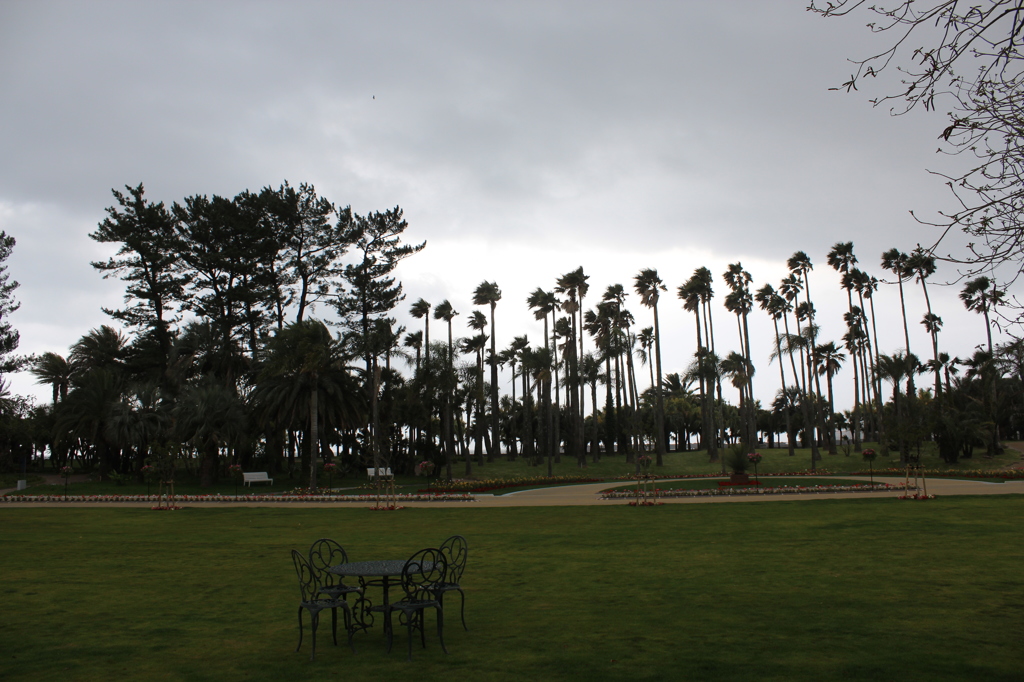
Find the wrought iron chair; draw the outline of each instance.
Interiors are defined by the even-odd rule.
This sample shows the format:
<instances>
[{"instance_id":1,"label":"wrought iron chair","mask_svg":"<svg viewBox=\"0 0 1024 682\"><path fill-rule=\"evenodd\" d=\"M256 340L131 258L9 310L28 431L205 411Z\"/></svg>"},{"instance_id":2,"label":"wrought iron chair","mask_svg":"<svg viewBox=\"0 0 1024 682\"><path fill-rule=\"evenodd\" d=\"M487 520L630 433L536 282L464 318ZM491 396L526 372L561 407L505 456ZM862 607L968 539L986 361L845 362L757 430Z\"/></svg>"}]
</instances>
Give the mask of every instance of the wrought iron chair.
<instances>
[{"instance_id":1,"label":"wrought iron chair","mask_svg":"<svg viewBox=\"0 0 1024 682\"><path fill-rule=\"evenodd\" d=\"M340 544L333 540L326 538L322 538L315 541L311 546L309 552L309 562L316 576L319 587L320 593L332 598L347 601L347 594L357 594L361 596L364 591L362 587L345 585L341 577L328 571L333 566L348 563L347 554ZM346 611L346 619L350 613ZM345 627L349 626L348 619Z\"/></svg>"},{"instance_id":2,"label":"wrought iron chair","mask_svg":"<svg viewBox=\"0 0 1024 682\"><path fill-rule=\"evenodd\" d=\"M312 629L312 647L310 661L315 660L316 638L320 612L326 609L331 609L332 615L332 634L335 646L337 643L337 609L342 608L345 613L345 620L349 646L355 652L354 646L352 642L353 633L348 602L333 598L320 598L321 591L315 572L306 558L294 548L291 553L298 577L301 597L298 613L300 636L296 651L300 650L303 637L303 627L302 616L303 610L309 611Z\"/></svg>"},{"instance_id":3,"label":"wrought iron chair","mask_svg":"<svg viewBox=\"0 0 1024 682\"><path fill-rule=\"evenodd\" d=\"M460 594L461 608L461 618L464 628L468 631L466 624L464 611L465 603L465 596L460 584L461 578L466 566L468 554L468 545L466 539L460 535L448 537L440 547L440 550L445 557L447 564L447 570L442 581L436 584L431 590L438 601L443 605L443 597L446 592L456 591Z\"/></svg>"},{"instance_id":4,"label":"wrought iron chair","mask_svg":"<svg viewBox=\"0 0 1024 682\"><path fill-rule=\"evenodd\" d=\"M442 650L447 654L443 639L443 611L440 601L433 596L432 587L442 582L447 570L447 562L443 553L438 549L431 548L422 550L413 555L405 564L401 578L401 583L405 596L401 599L390 604L385 614L385 629L387 633L387 650L390 654L393 641L393 629L391 623L391 611L400 611L407 625L408 649L408 659L412 661L412 638L414 629L420 630L422 647L426 647L424 610L434 608L437 615L437 628Z\"/></svg>"}]
</instances>

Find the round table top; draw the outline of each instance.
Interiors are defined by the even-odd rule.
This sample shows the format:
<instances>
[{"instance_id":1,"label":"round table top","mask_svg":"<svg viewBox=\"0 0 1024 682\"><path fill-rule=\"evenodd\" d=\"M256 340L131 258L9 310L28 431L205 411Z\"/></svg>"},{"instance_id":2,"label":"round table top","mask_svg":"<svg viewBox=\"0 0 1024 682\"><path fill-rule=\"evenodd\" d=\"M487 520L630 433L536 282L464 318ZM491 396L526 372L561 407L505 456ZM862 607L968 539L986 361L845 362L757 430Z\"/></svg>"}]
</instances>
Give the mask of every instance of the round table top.
<instances>
[{"instance_id":1,"label":"round table top","mask_svg":"<svg viewBox=\"0 0 1024 682\"><path fill-rule=\"evenodd\" d=\"M334 566L329 569L331 573L344 576L400 576L407 560L372 560L370 561L351 562Z\"/></svg>"}]
</instances>

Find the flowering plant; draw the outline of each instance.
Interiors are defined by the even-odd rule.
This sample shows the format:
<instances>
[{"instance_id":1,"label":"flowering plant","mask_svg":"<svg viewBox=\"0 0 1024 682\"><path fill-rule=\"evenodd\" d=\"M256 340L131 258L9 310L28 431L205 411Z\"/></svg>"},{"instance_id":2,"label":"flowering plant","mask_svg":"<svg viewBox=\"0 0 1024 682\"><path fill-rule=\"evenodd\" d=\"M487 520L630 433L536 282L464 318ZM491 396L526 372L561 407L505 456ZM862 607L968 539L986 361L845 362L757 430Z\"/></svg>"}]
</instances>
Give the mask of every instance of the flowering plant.
<instances>
[{"instance_id":1,"label":"flowering plant","mask_svg":"<svg viewBox=\"0 0 1024 682\"><path fill-rule=\"evenodd\" d=\"M761 454L756 452L747 454L748 460L755 465L762 461L763 458Z\"/></svg>"},{"instance_id":2,"label":"flowering plant","mask_svg":"<svg viewBox=\"0 0 1024 682\"><path fill-rule=\"evenodd\" d=\"M73 472L72 467L67 465L60 468L60 474L65 478L71 476Z\"/></svg>"},{"instance_id":3,"label":"flowering plant","mask_svg":"<svg viewBox=\"0 0 1024 682\"><path fill-rule=\"evenodd\" d=\"M641 455L636 459L641 468L645 470L649 468L652 462L651 456L647 455Z\"/></svg>"},{"instance_id":4,"label":"flowering plant","mask_svg":"<svg viewBox=\"0 0 1024 682\"><path fill-rule=\"evenodd\" d=\"M425 460L420 462L416 465L415 470L416 475L430 476L433 473L435 466L433 462L428 460Z\"/></svg>"},{"instance_id":5,"label":"flowering plant","mask_svg":"<svg viewBox=\"0 0 1024 682\"><path fill-rule=\"evenodd\" d=\"M862 456L865 461L871 462L876 458L877 454L875 450L869 448L862 451Z\"/></svg>"},{"instance_id":6,"label":"flowering plant","mask_svg":"<svg viewBox=\"0 0 1024 682\"><path fill-rule=\"evenodd\" d=\"M233 476L237 478L241 478L243 471L242 466L238 464L233 464L228 467L228 472Z\"/></svg>"},{"instance_id":7,"label":"flowering plant","mask_svg":"<svg viewBox=\"0 0 1024 682\"><path fill-rule=\"evenodd\" d=\"M326 462L323 467L323 471L328 474L332 474L337 473L338 467L335 463L331 462Z\"/></svg>"}]
</instances>

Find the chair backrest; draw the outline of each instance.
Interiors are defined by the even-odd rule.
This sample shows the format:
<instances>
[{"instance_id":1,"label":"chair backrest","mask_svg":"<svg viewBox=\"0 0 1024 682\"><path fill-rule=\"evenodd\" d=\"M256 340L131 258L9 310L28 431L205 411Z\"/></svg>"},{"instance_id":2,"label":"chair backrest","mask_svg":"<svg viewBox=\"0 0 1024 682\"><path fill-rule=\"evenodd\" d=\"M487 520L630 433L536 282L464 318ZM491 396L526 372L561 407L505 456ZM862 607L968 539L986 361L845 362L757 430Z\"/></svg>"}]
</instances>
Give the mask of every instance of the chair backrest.
<instances>
[{"instance_id":1,"label":"chair backrest","mask_svg":"<svg viewBox=\"0 0 1024 682\"><path fill-rule=\"evenodd\" d=\"M447 572L447 562L444 555L439 549L431 548L421 550L408 559L404 566L401 579L403 589L410 598L421 598L430 593L432 587L442 582Z\"/></svg>"},{"instance_id":2,"label":"chair backrest","mask_svg":"<svg viewBox=\"0 0 1024 682\"><path fill-rule=\"evenodd\" d=\"M333 566L348 563L348 558L346 553L339 543L331 539L322 538L315 541L311 546L309 552L309 562L321 586L331 587L340 582L340 578L327 570Z\"/></svg>"},{"instance_id":3,"label":"chair backrest","mask_svg":"<svg viewBox=\"0 0 1024 682\"><path fill-rule=\"evenodd\" d=\"M445 582L454 583L458 583L465 569L468 556L468 544L465 538L460 535L454 535L445 540L440 547L441 552L445 555L448 567Z\"/></svg>"},{"instance_id":4,"label":"chair backrest","mask_svg":"<svg viewBox=\"0 0 1024 682\"><path fill-rule=\"evenodd\" d=\"M318 585L315 573L306 558L297 550L292 549L291 553L298 578L302 602L309 602L314 601L318 592Z\"/></svg>"}]
</instances>

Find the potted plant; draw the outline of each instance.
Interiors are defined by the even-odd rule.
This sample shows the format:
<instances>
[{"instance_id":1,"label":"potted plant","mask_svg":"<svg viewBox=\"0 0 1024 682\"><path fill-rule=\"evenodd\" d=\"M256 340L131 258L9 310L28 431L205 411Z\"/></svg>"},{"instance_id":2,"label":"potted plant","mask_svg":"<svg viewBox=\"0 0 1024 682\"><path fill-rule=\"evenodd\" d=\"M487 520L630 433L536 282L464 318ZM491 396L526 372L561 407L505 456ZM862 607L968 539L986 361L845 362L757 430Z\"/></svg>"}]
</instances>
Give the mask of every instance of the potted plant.
<instances>
[{"instance_id":1,"label":"potted plant","mask_svg":"<svg viewBox=\"0 0 1024 682\"><path fill-rule=\"evenodd\" d=\"M238 483L243 477L243 471L241 465L237 464L233 464L228 467L229 476L230 474L234 480L235 484L235 496L237 497L238 493L237 489Z\"/></svg>"},{"instance_id":2,"label":"potted plant","mask_svg":"<svg viewBox=\"0 0 1024 682\"><path fill-rule=\"evenodd\" d=\"M429 460L423 460L416 464L414 472L416 476L425 476L430 478L434 472L435 466L434 462ZM427 490L430 491L432 486L432 482L428 480Z\"/></svg>"},{"instance_id":3,"label":"potted plant","mask_svg":"<svg viewBox=\"0 0 1024 682\"><path fill-rule=\"evenodd\" d=\"M873 488L873 462L877 455L875 450L869 448L862 451L862 458L869 463L869 472L871 485Z\"/></svg>"},{"instance_id":4,"label":"potted plant","mask_svg":"<svg viewBox=\"0 0 1024 682\"><path fill-rule=\"evenodd\" d=\"M760 461L762 461L762 455L756 452L748 453L747 457L748 461L753 464L755 471L755 480L758 486L759 484L759 480L757 470L757 466Z\"/></svg>"},{"instance_id":5,"label":"potted plant","mask_svg":"<svg viewBox=\"0 0 1024 682\"><path fill-rule=\"evenodd\" d=\"M329 493L333 491L332 478L333 480L333 474L338 471L338 466L333 462L328 462L324 464L323 469L328 478L328 489Z\"/></svg>"},{"instance_id":6,"label":"potted plant","mask_svg":"<svg viewBox=\"0 0 1024 682\"><path fill-rule=\"evenodd\" d=\"M747 472L750 462L742 448L738 447L730 448L726 463L731 471L730 483L734 484L749 484L750 480Z\"/></svg>"},{"instance_id":7,"label":"potted plant","mask_svg":"<svg viewBox=\"0 0 1024 682\"><path fill-rule=\"evenodd\" d=\"M65 465L60 469L60 473L65 481L65 487L64 496L65 500L67 499L69 478L73 471L72 467L69 465Z\"/></svg>"},{"instance_id":8,"label":"potted plant","mask_svg":"<svg viewBox=\"0 0 1024 682\"><path fill-rule=\"evenodd\" d=\"M141 467L140 472L142 475L143 479L147 486L147 496L149 496L151 483L157 479L157 471L155 466L148 463Z\"/></svg>"},{"instance_id":9,"label":"potted plant","mask_svg":"<svg viewBox=\"0 0 1024 682\"><path fill-rule=\"evenodd\" d=\"M646 454L638 456L637 460L641 473L645 474L649 473L650 467L653 460L651 456Z\"/></svg>"}]
</instances>

